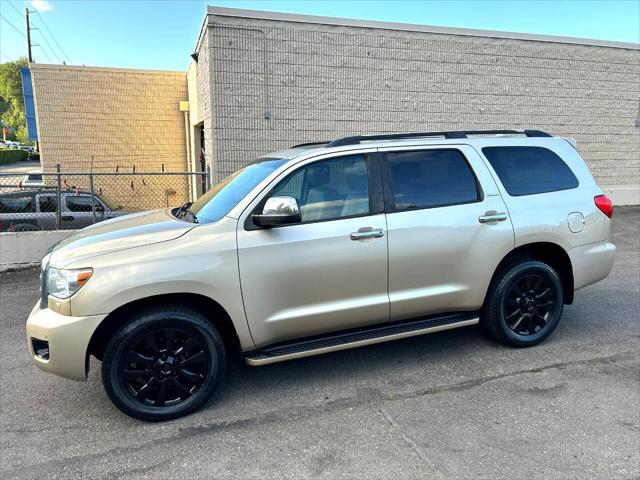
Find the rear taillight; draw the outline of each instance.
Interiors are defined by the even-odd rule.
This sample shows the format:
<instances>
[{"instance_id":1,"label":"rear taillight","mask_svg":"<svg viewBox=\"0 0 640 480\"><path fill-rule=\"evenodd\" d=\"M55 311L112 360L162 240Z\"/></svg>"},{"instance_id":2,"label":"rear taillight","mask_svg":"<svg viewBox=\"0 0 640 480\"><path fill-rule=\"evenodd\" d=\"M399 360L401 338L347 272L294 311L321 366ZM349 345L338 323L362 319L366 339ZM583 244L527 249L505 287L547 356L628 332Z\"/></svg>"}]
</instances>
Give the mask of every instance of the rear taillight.
<instances>
[{"instance_id":1,"label":"rear taillight","mask_svg":"<svg viewBox=\"0 0 640 480\"><path fill-rule=\"evenodd\" d=\"M599 195L594 198L595 205L608 217L611 218L613 213L613 206L609 198L604 195Z\"/></svg>"}]
</instances>

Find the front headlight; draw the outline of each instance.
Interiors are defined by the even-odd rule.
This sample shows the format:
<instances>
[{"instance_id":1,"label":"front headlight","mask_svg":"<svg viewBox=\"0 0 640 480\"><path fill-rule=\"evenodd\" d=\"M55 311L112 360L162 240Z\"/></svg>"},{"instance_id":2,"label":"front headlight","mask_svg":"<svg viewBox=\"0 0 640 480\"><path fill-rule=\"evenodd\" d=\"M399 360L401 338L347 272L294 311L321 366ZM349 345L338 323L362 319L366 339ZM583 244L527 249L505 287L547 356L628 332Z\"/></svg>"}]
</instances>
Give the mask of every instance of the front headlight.
<instances>
[{"instance_id":1,"label":"front headlight","mask_svg":"<svg viewBox=\"0 0 640 480\"><path fill-rule=\"evenodd\" d=\"M60 299L64 299L68 298L74 294L85 285L92 275L93 271L91 268L79 269L57 269L49 266L47 281L47 290L48 294Z\"/></svg>"}]
</instances>

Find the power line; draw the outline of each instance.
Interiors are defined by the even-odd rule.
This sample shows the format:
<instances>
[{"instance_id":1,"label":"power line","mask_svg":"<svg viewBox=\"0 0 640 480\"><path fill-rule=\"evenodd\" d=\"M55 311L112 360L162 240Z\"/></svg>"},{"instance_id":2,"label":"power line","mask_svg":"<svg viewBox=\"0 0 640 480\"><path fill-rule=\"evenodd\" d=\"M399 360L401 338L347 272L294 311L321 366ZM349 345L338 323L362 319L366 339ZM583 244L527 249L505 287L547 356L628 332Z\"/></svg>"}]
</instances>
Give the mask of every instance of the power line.
<instances>
[{"instance_id":1,"label":"power line","mask_svg":"<svg viewBox=\"0 0 640 480\"><path fill-rule=\"evenodd\" d=\"M1 18L18 33L23 37L25 37L25 34L22 32L10 22L1 14L0 13L0 18Z\"/></svg>"},{"instance_id":2,"label":"power line","mask_svg":"<svg viewBox=\"0 0 640 480\"><path fill-rule=\"evenodd\" d=\"M12 0L7 0L8 3L22 18L23 14L11 1Z\"/></svg>"},{"instance_id":3,"label":"power line","mask_svg":"<svg viewBox=\"0 0 640 480\"><path fill-rule=\"evenodd\" d=\"M26 3L32 7L40 19L41 22L51 37L54 42L58 47L64 58L66 58L67 62L71 64L71 61L68 56L54 36L38 10L33 6L29 0L25 0Z\"/></svg>"},{"instance_id":4,"label":"power line","mask_svg":"<svg viewBox=\"0 0 640 480\"><path fill-rule=\"evenodd\" d=\"M42 45L38 44L33 44L33 46L40 47L40 48L46 57L49 61L51 63L55 63L50 57L47 52L43 47Z\"/></svg>"},{"instance_id":5,"label":"power line","mask_svg":"<svg viewBox=\"0 0 640 480\"><path fill-rule=\"evenodd\" d=\"M60 63L63 63L63 59L58 55L46 38L46 37L39 28L33 28L30 30L36 30L39 32L40 36L45 42L46 44L49 48L51 52L56 58ZM40 46L43 50L44 52L44 47Z\"/></svg>"}]
</instances>

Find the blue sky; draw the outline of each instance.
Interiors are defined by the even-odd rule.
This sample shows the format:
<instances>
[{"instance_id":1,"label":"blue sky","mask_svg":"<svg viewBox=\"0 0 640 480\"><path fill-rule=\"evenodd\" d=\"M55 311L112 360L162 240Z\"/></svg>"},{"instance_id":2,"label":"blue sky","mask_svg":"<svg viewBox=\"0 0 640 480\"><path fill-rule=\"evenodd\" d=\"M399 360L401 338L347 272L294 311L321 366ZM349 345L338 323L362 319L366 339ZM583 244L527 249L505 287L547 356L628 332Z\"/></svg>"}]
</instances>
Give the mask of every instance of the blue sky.
<instances>
[{"instance_id":1,"label":"blue sky","mask_svg":"<svg viewBox=\"0 0 640 480\"><path fill-rule=\"evenodd\" d=\"M457 0L453 1L416 0L410 1L339 1L311 0L299 1L241 0L180 1L158 0L153 1L95 0L31 0L32 8L40 11L31 15L34 27L33 42L42 45L33 49L35 62L59 63L66 54L72 64L179 70L185 70L203 19L207 4L231 7L434 25L487 29L635 42L640 42L640 0L510 1ZM24 19L21 13L27 4L25 0L0 0L0 59L4 62L25 54ZM54 35L52 39L45 27Z\"/></svg>"}]
</instances>

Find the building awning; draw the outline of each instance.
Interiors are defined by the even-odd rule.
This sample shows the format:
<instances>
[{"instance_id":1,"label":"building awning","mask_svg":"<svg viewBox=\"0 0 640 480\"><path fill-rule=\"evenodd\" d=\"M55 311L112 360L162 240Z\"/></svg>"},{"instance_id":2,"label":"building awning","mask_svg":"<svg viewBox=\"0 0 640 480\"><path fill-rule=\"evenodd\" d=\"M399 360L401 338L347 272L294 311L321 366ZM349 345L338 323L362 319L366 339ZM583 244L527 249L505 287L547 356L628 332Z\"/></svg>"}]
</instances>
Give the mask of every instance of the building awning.
<instances>
[{"instance_id":1,"label":"building awning","mask_svg":"<svg viewBox=\"0 0 640 480\"><path fill-rule=\"evenodd\" d=\"M30 141L37 141L38 139L36 116L34 99L31 72L29 68L21 68L20 70L22 79L23 97L24 97L25 113L27 127L28 139Z\"/></svg>"}]
</instances>

